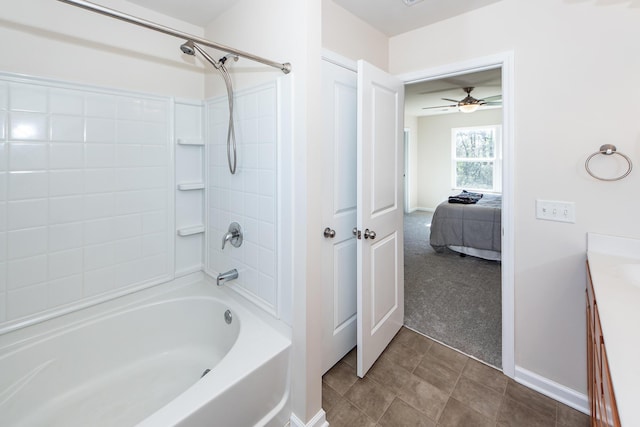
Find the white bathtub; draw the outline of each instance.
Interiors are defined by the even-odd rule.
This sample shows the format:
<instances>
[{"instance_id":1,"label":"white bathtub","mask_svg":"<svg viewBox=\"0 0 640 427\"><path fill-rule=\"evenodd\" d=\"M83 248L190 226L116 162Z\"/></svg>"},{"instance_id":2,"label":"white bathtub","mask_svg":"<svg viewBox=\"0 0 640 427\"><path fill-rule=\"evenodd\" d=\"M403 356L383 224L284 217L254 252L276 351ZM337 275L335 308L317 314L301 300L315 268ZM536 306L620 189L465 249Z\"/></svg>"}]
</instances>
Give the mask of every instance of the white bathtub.
<instances>
[{"instance_id":1,"label":"white bathtub","mask_svg":"<svg viewBox=\"0 0 640 427\"><path fill-rule=\"evenodd\" d=\"M7 426L215 426L284 426L288 419L288 371L290 340L276 321L251 309L249 304L226 289L217 288L214 282L200 274L187 277L0 336L0 426ZM232 323L225 322L225 310L231 311ZM201 378L206 369L212 370Z\"/></svg>"}]
</instances>

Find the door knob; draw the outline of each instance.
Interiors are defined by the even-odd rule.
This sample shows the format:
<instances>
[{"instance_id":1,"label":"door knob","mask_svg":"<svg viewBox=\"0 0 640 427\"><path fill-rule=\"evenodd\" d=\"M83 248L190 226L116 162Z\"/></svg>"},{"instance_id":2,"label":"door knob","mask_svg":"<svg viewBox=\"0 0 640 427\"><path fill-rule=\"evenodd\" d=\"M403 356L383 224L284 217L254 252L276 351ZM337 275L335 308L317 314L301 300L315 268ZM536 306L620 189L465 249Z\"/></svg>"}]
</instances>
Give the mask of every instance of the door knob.
<instances>
[{"instance_id":1,"label":"door knob","mask_svg":"<svg viewBox=\"0 0 640 427\"><path fill-rule=\"evenodd\" d=\"M366 229L364 233L364 237L365 239L369 239L374 240L376 237L376 233L372 230Z\"/></svg>"},{"instance_id":2,"label":"door knob","mask_svg":"<svg viewBox=\"0 0 640 427\"><path fill-rule=\"evenodd\" d=\"M327 226L324 230L323 234L325 238L334 238L336 233L334 232L336 231L328 227Z\"/></svg>"}]
</instances>

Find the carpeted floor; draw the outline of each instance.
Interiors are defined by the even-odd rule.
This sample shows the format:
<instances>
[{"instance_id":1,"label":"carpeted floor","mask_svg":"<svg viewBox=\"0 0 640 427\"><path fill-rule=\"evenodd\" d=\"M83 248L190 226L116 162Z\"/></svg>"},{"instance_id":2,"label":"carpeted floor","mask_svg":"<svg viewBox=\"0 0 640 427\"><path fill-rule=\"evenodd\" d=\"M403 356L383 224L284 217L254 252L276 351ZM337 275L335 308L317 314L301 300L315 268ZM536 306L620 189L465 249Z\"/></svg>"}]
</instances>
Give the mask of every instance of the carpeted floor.
<instances>
[{"instance_id":1,"label":"carpeted floor","mask_svg":"<svg viewBox=\"0 0 640 427\"><path fill-rule=\"evenodd\" d=\"M431 213L417 211L405 216L404 228L405 276L405 325L410 328L496 367L501 368L501 267L499 262L485 260L469 256L461 257L457 252L449 251L438 255L429 244Z\"/></svg>"}]
</instances>

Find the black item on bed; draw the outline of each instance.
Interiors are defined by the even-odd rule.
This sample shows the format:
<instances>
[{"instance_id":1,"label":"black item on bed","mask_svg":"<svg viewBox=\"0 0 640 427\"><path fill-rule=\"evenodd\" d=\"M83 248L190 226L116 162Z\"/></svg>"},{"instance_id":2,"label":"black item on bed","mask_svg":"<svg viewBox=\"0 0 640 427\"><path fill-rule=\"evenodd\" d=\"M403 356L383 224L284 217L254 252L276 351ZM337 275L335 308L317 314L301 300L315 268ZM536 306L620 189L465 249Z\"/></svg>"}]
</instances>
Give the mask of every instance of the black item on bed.
<instances>
[{"instance_id":1,"label":"black item on bed","mask_svg":"<svg viewBox=\"0 0 640 427\"><path fill-rule=\"evenodd\" d=\"M449 203L465 204L475 204L483 197L483 193L474 193L464 190L459 195L451 196L447 199Z\"/></svg>"}]
</instances>

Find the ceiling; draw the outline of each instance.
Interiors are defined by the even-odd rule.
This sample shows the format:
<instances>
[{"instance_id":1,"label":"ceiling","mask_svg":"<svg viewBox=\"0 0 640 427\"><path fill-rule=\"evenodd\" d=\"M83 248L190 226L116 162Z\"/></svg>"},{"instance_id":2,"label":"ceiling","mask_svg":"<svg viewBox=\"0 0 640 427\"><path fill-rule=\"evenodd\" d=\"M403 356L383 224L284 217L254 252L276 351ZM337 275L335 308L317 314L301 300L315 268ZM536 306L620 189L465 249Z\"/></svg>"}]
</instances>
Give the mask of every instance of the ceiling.
<instances>
[{"instance_id":1,"label":"ceiling","mask_svg":"<svg viewBox=\"0 0 640 427\"><path fill-rule=\"evenodd\" d=\"M419 0L411 6L406 6L402 0L332 0L337 4L371 25L388 36L393 36L449 18L499 1L501 0ZM130 2L202 27L209 23L232 6L237 0L127 0Z\"/></svg>"},{"instance_id":2,"label":"ceiling","mask_svg":"<svg viewBox=\"0 0 640 427\"><path fill-rule=\"evenodd\" d=\"M427 81L410 84L405 86L405 114L409 116L421 116L454 113L458 111L456 107L424 110L423 107L430 107L452 105L452 102L442 100L442 98L448 98L456 100L461 100L466 96L463 87L474 87L471 95L478 99L502 94L501 87L501 70L499 68L434 80ZM482 106L481 109L500 108L494 107Z\"/></svg>"},{"instance_id":3,"label":"ceiling","mask_svg":"<svg viewBox=\"0 0 640 427\"><path fill-rule=\"evenodd\" d=\"M486 6L501 0L421 0L408 7L402 0L332 0L338 5L349 11L388 36L394 36Z\"/></svg>"},{"instance_id":4,"label":"ceiling","mask_svg":"<svg viewBox=\"0 0 640 427\"><path fill-rule=\"evenodd\" d=\"M389 36L393 36L485 6L501 0L419 0L411 6L406 6L402 0L332 0L337 4ZM424 110L423 107L429 107L453 104L440 98L446 98L462 100L466 95L462 88L467 87L475 87L471 95L479 99L500 94L501 86L500 69L469 74L407 85L405 89L405 113L412 116L422 116L457 112L457 108L448 108ZM130 2L193 24L204 27L234 5L237 0L127 0Z\"/></svg>"}]
</instances>

